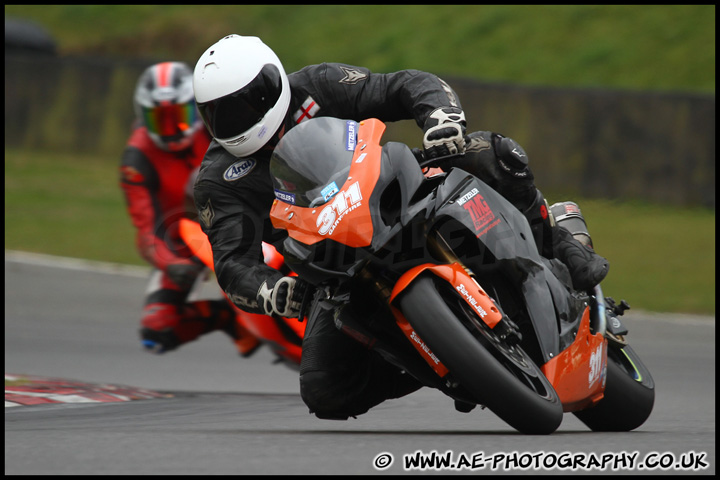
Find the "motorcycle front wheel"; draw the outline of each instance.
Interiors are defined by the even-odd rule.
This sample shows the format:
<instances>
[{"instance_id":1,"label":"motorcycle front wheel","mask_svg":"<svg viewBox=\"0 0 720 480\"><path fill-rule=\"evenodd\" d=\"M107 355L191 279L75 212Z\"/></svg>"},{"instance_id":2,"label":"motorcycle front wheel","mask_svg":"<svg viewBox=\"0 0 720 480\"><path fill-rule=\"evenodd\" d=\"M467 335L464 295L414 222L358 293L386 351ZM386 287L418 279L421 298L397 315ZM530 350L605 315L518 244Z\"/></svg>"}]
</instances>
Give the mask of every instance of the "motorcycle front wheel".
<instances>
[{"instance_id":1,"label":"motorcycle front wheel","mask_svg":"<svg viewBox=\"0 0 720 480\"><path fill-rule=\"evenodd\" d=\"M549 434L555 431L562 422L563 412L562 405L554 389L540 369L520 347L502 340L478 317L467 303L451 288L445 289L443 284L436 284L432 276L421 276L410 285L400 299L400 309L422 340L449 370L452 376L481 403L519 432L527 434Z\"/></svg>"},{"instance_id":2,"label":"motorcycle front wheel","mask_svg":"<svg viewBox=\"0 0 720 480\"><path fill-rule=\"evenodd\" d=\"M607 380L603 399L596 405L588 409L574 412L574 415L593 431L630 431L636 429L646 421L652 411L654 404L654 381L648 369L629 345L622 347L615 345L608 345Z\"/></svg>"}]
</instances>

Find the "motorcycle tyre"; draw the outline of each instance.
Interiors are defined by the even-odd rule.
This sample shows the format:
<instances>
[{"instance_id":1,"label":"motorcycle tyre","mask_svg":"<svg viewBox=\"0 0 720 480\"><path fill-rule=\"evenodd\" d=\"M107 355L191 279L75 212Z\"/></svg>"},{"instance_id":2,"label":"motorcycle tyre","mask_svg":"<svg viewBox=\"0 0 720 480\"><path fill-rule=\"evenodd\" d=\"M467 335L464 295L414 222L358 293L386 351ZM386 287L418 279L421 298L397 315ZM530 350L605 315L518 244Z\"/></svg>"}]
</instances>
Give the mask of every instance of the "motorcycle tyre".
<instances>
[{"instance_id":1,"label":"motorcycle tyre","mask_svg":"<svg viewBox=\"0 0 720 480\"><path fill-rule=\"evenodd\" d=\"M400 299L400 309L420 337L460 383L494 413L521 433L543 435L553 433L561 424L563 416L562 405L556 392L537 366L522 352L544 383L550 398L545 399L520 381L497 360L493 355L468 329L452 311L430 277L421 277L411 284Z\"/></svg>"},{"instance_id":2,"label":"motorcycle tyre","mask_svg":"<svg viewBox=\"0 0 720 480\"><path fill-rule=\"evenodd\" d=\"M603 399L596 405L588 409L572 413L593 431L617 432L634 430L640 426L646 421L653 409L655 396L654 387L654 381L648 370L634 351L628 346L621 348L608 345L607 381ZM632 378L637 375L641 380Z\"/></svg>"}]
</instances>

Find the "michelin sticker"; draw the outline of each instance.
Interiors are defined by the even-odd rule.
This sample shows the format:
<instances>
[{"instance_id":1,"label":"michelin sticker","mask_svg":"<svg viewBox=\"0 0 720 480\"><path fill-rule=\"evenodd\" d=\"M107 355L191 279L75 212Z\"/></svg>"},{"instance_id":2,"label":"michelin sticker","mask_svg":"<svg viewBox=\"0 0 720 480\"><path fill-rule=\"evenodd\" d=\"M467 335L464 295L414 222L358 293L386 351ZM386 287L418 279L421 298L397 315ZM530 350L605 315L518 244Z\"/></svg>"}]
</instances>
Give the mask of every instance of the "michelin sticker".
<instances>
[{"instance_id":1,"label":"michelin sticker","mask_svg":"<svg viewBox=\"0 0 720 480\"><path fill-rule=\"evenodd\" d=\"M224 172L223 176L224 180L229 182L237 180L243 177L252 171L256 164L256 161L252 159L243 159L238 161L233 164Z\"/></svg>"}]
</instances>

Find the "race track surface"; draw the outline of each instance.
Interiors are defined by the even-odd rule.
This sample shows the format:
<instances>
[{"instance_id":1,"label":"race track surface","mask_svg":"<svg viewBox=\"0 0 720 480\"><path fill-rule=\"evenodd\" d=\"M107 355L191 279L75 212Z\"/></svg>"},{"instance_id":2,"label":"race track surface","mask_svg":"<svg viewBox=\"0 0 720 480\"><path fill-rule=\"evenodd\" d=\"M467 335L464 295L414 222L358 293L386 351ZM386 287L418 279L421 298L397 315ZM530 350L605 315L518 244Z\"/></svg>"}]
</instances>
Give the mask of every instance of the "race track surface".
<instances>
[{"instance_id":1,"label":"race track surface","mask_svg":"<svg viewBox=\"0 0 720 480\"><path fill-rule=\"evenodd\" d=\"M662 315L631 311L622 318L630 331L629 340L648 365L657 384L655 410L645 425L630 433L593 433L568 413L558 431L550 436L523 436L487 411L456 412L450 399L436 391L425 389L400 399L388 401L356 419L345 421L320 420L309 414L298 393L297 372L273 362L273 356L265 347L249 359L239 358L229 340L217 332L160 357L143 352L136 336L147 270L6 253L5 270L5 475L217 475L332 475L430 473L457 474L715 474L715 323L713 317ZM25 385L40 376L50 385L45 391L34 384L34 398L48 398L54 388L65 388L65 401L16 401L7 402L12 385ZM210 283L206 294L216 295L216 287ZM8 386L7 375L21 376Z\"/></svg>"}]
</instances>

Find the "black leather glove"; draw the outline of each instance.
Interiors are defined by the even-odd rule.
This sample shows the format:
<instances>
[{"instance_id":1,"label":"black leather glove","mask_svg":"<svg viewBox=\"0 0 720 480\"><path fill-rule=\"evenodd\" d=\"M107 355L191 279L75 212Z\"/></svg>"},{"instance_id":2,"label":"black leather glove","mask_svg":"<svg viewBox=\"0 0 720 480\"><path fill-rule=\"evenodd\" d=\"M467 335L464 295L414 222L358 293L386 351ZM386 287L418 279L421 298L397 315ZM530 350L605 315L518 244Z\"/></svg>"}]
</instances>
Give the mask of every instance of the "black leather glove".
<instances>
[{"instance_id":1,"label":"black leather glove","mask_svg":"<svg viewBox=\"0 0 720 480\"><path fill-rule=\"evenodd\" d=\"M204 269L204 266L188 260L167 265L165 272L173 283L182 288L187 289L191 288L194 282Z\"/></svg>"},{"instance_id":2,"label":"black leather glove","mask_svg":"<svg viewBox=\"0 0 720 480\"><path fill-rule=\"evenodd\" d=\"M434 110L426 120L424 126L423 147L425 151L425 158L431 159L449 155L465 153L465 135L466 123L464 113L462 109L455 107L442 107Z\"/></svg>"},{"instance_id":3,"label":"black leather glove","mask_svg":"<svg viewBox=\"0 0 720 480\"><path fill-rule=\"evenodd\" d=\"M265 281L259 289L257 296L258 303L264 310L267 315L271 315L275 314L283 317L294 318L298 318L302 305L305 292L308 287L308 283L294 276L286 276L279 279L270 289Z\"/></svg>"}]
</instances>

